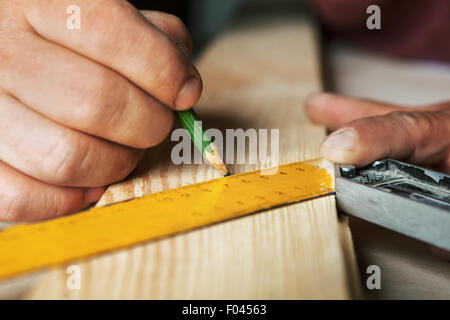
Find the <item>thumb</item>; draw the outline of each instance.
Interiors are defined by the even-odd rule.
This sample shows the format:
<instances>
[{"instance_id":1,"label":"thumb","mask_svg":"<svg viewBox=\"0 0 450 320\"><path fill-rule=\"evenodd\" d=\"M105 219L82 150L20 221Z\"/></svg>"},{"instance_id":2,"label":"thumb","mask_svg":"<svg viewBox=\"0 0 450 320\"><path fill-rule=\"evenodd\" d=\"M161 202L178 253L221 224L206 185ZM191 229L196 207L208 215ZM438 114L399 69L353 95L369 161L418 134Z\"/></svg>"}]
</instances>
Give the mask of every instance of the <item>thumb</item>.
<instances>
[{"instance_id":1,"label":"thumb","mask_svg":"<svg viewBox=\"0 0 450 320\"><path fill-rule=\"evenodd\" d=\"M378 159L390 157L426 166L440 166L447 172L450 167L450 109L445 110L410 112L395 111L381 116L363 118L351 122L329 136L322 142L321 149L324 157L335 163L348 164L354 164L358 166L364 166Z\"/></svg>"}]
</instances>

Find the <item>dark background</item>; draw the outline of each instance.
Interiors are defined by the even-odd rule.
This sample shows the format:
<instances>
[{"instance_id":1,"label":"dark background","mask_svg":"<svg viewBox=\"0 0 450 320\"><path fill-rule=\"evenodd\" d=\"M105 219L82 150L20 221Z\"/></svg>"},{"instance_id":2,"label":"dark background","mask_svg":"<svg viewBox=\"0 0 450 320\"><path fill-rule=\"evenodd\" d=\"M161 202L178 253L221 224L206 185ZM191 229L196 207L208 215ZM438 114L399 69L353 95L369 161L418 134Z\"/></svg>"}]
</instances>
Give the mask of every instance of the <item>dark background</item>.
<instances>
[{"instance_id":1,"label":"dark background","mask_svg":"<svg viewBox=\"0 0 450 320\"><path fill-rule=\"evenodd\" d=\"M191 1L185 0L177 0L179 1L173 0L129 0L134 6L141 10L155 10L162 11L173 14L177 16L183 20L186 25L189 25L189 2Z\"/></svg>"},{"instance_id":2,"label":"dark background","mask_svg":"<svg viewBox=\"0 0 450 320\"><path fill-rule=\"evenodd\" d=\"M152 10L161 11L175 15L183 21L187 28L193 40L193 59L201 52L208 42L230 24L240 7L250 0L127 0L140 10ZM259 7L262 2L271 0L256 0ZM285 0L277 0L280 1L287 1Z\"/></svg>"},{"instance_id":3,"label":"dark background","mask_svg":"<svg viewBox=\"0 0 450 320\"><path fill-rule=\"evenodd\" d=\"M140 10L154 10L161 11L175 15L183 20L193 40L193 58L197 57L208 43L221 32L225 29L232 27L236 21L238 21L241 15L264 15L268 14L272 15L277 12L290 13L297 11L305 12L308 8L305 4L307 0L127 0Z\"/></svg>"}]
</instances>

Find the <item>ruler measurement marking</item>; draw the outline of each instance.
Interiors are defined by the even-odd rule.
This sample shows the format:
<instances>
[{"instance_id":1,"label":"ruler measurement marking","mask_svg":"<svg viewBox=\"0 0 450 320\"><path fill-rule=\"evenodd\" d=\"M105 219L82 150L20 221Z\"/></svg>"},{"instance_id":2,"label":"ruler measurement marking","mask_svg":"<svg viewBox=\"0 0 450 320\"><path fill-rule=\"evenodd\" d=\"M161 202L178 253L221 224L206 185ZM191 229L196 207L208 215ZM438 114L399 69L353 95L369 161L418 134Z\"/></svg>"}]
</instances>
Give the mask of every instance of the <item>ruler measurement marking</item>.
<instances>
[{"instance_id":1,"label":"ruler measurement marking","mask_svg":"<svg viewBox=\"0 0 450 320\"><path fill-rule=\"evenodd\" d=\"M324 170L305 163L294 163L280 167L279 174L263 176L259 171L249 172L172 189L104 207L99 207L77 214L39 223L9 227L0 232L0 279L14 276L26 272L63 263L122 248L242 216L334 193L331 176Z\"/></svg>"}]
</instances>

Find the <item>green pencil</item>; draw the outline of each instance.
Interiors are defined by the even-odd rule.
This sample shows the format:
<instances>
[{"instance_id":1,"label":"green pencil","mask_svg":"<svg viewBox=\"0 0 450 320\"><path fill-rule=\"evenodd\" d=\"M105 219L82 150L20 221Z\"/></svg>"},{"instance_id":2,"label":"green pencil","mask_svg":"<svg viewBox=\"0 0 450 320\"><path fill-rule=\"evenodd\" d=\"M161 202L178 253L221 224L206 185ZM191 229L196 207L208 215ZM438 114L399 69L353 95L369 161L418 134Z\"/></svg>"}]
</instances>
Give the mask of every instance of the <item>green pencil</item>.
<instances>
[{"instance_id":1,"label":"green pencil","mask_svg":"<svg viewBox=\"0 0 450 320\"><path fill-rule=\"evenodd\" d=\"M223 176L229 175L228 170L219 152L217 147L205 133L203 129L199 118L193 109L185 111L175 111L175 115L185 130L186 129L189 133L191 138L195 145L199 150L204 158L210 162Z\"/></svg>"}]
</instances>

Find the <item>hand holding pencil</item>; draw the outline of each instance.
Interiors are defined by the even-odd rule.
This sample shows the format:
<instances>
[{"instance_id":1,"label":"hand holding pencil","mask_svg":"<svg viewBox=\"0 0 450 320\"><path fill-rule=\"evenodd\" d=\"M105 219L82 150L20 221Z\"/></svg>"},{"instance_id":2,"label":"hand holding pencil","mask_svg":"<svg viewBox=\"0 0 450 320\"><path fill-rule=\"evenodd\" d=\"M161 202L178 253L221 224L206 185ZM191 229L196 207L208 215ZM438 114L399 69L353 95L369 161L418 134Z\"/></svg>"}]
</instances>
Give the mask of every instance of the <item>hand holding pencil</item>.
<instances>
[{"instance_id":1,"label":"hand holding pencil","mask_svg":"<svg viewBox=\"0 0 450 320\"><path fill-rule=\"evenodd\" d=\"M65 13L74 2L68 0L52 1L48 0L30 1L0 0L0 15L2 22L0 37L0 221L28 221L53 217L82 209L101 198L106 185L121 181L134 170L145 149L156 145L163 141L171 131L174 118L173 110L187 110L197 102L201 94L202 84L198 71L190 61L191 41L187 30L179 18L161 12L139 11L126 1L77 0L75 7L79 8L81 23L80 30L66 27L72 14Z\"/></svg>"}]
</instances>

